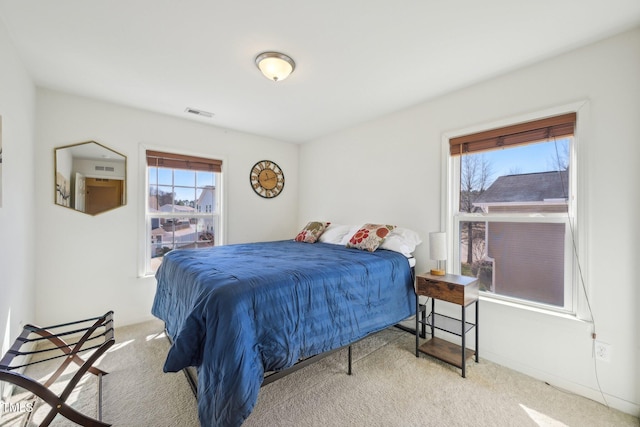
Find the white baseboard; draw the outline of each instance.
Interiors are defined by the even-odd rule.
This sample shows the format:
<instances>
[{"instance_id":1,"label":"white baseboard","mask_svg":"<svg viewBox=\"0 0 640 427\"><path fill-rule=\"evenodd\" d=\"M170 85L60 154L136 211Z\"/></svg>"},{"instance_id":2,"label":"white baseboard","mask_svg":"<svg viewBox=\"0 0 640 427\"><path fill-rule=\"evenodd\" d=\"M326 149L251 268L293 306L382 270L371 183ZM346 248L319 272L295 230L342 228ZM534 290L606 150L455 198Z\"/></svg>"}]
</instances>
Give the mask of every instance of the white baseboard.
<instances>
[{"instance_id":1,"label":"white baseboard","mask_svg":"<svg viewBox=\"0 0 640 427\"><path fill-rule=\"evenodd\" d=\"M531 377L547 383L555 387L566 391L592 400L625 413L638 417L640 417L640 404L634 403L606 393L601 393L601 391L566 379L537 369L500 356L496 354L484 351L481 357L492 362L527 375Z\"/></svg>"}]
</instances>

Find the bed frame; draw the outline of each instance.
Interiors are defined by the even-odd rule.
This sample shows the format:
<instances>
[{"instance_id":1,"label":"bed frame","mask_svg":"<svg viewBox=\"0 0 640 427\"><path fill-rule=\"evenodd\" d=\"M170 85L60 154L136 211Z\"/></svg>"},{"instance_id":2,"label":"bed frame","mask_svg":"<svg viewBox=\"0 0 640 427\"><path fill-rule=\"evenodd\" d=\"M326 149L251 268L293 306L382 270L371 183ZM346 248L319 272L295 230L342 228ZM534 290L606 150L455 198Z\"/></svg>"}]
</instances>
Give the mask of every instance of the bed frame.
<instances>
[{"instance_id":1,"label":"bed frame","mask_svg":"<svg viewBox=\"0 0 640 427\"><path fill-rule=\"evenodd\" d=\"M261 387L263 387L278 380L303 368L319 361L324 358L345 348L348 348L348 363L347 374L352 375L352 346L355 342L348 345L337 348L320 354L299 360L298 362L289 368L279 371L270 372L265 375ZM184 374L193 393L197 400L197 375L194 367L183 369ZM165 334L170 344L173 342L165 328Z\"/></svg>"}]
</instances>

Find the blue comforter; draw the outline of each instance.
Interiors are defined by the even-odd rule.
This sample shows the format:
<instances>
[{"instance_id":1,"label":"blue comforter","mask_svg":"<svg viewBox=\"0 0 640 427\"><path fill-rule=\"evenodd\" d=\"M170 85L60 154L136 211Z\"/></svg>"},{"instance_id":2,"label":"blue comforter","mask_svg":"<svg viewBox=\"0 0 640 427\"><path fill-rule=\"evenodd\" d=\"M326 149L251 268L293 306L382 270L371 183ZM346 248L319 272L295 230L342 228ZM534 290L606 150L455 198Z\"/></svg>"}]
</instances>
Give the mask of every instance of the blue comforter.
<instances>
[{"instance_id":1,"label":"blue comforter","mask_svg":"<svg viewBox=\"0 0 640 427\"><path fill-rule=\"evenodd\" d=\"M220 246L202 250L177 250L167 253L157 274L157 290L152 309L153 314L164 321L173 342L164 365L164 372L175 372L190 366L198 367L198 407L200 423L204 426L238 426L248 417L254 407L265 372L282 370L291 366L301 359L346 345L398 322L412 315L415 308L415 297L409 264L404 254L379 249L373 253L331 244L280 241Z\"/></svg>"}]
</instances>

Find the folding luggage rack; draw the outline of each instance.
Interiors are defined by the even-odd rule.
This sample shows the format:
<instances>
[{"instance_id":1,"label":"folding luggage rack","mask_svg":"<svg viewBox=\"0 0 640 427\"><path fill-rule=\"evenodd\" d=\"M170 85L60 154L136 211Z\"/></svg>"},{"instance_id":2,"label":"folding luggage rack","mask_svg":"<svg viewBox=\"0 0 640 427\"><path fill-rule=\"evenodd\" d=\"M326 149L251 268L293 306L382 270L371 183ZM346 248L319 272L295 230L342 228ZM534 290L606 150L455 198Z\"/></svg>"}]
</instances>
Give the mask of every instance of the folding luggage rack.
<instances>
[{"instance_id":1,"label":"folding luggage rack","mask_svg":"<svg viewBox=\"0 0 640 427\"><path fill-rule=\"evenodd\" d=\"M52 408L39 426L48 426L58 413L81 426L111 426L102 421L102 376L108 374L92 365L115 343L112 310L102 316L45 327L25 325L23 331L0 361L0 381L5 381L25 389L41 399ZM98 377L98 419L92 418L77 411L66 403L71 393L87 371ZM17 371L34 364L50 361L59 358L65 358L49 378L42 383ZM59 396L49 389L72 362L80 366ZM86 360L80 357L77 353L95 350ZM67 336L74 338L80 336L77 342L67 343L61 338ZM46 340L52 345L43 349L41 345ZM63 353L47 357L50 352ZM35 360L31 360L34 355L43 356ZM22 346L27 346L28 350L23 351ZM81 327L82 323L90 325Z\"/></svg>"}]
</instances>

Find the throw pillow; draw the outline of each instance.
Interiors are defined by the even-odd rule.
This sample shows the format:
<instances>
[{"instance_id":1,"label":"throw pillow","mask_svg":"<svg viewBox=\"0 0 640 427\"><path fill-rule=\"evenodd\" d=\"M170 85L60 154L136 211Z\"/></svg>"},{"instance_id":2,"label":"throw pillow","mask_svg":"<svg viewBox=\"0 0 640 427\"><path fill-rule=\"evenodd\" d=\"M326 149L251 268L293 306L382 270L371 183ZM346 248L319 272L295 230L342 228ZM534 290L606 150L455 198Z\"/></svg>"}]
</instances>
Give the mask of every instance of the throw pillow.
<instances>
[{"instance_id":1,"label":"throw pillow","mask_svg":"<svg viewBox=\"0 0 640 427\"><path fill-rule=\"evenodd\" d=\"M384 240L386 237L395 227L394 225L374 224L368 224L370 223L364 225L351 237L346 246L349 248L354 248L362 250L366 250L372 252L376 250Z\"/></svg>"},{"instance_id":2,"label":"throw pillow","mask_svg":"<svg viewBox=\"0 0 640 427\"><path fill-rule=\"evenodd\" d=\"M323 233L330 224L330 222L322 222L312 221L307 224L297 235L294 240L298 242L315 243L318 239Z\"/></svg>"}]
</instances>

